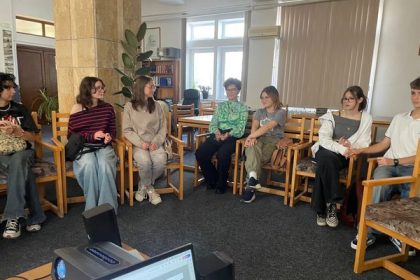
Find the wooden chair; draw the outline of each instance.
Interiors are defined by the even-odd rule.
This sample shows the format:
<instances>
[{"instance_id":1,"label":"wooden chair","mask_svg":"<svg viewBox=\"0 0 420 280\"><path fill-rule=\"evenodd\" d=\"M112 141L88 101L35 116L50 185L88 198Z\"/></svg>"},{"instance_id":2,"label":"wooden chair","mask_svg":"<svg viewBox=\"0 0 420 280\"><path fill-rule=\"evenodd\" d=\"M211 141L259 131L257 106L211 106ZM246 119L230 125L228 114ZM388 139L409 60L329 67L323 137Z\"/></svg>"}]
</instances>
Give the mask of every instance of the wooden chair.
<instances>
[{"instance_id":1,"label":"wooden chair","mask_svg":"<svg viewBox=\"0 0 420 280\"><path fill-rule=\"evenodd\" d=\"M213 115L217 107L217 103L214 101L209 102L201 101L199 107L199 115Z\"/></svg>"},{"instance_id":2,"label":"wooden chair","mask_svg":"<svg viewBox=\"0 0 420 280\"><path fill-rule=\"evenodd\" d=\"M36 177L36 181L40 198L41 204L44 210L50 210L60 217L64 217L63 193L61 159L61 148L57 146L42 141L42 132L35 134L34 146L35 154L35 161L32 167L32 170ZM45 183L53 182L55 184L56 200L55 204L45 198ZM7 174L0 171L0 192L7 192ZM42 130L38 122L37 113L33 112L32 116L38 129ZM42 153L45 149L52 153L53 162L47 159L50 155L46 156Z\"/></svg>"},{"instance_id":3,"label":"wooden chair","mask_svg":"<svg viewBox=\"0 0 420 280\"><path fill-rule=\"evenodd\" d=\"M284 168L273 167L270 162L262 166L262 170L267 171L267 186L263 186L262 188L258 189L258 191L277 195L284 196L284 204L287 205L288 201L289 185L291 173L291 169L293 156L293 150L290 146L287 150L287 160ZM285 127L284 132L284 136L292 140L295 144L304 143L305 118L288 118ZM241 195L243 191L245 170L245 162L241 161L240 165L239 184L239 194ZM285 173L285 183L272 180L272 173ZM239 149L244 153L244 140L240 140L242 141L237 141L237 145L241 146ZM238 186L235 183L234 186Z\"/></svg>"},{"instance_id":4,"label":"wooden chair","mask_svg":"<svg viewBox=\"0 0 420 280\"><path fill-rule=\"evenodd\" d=\"M172 108L173 108L173 111L174 121L177 127L179 125L178 120L179 118L195 116L194 105L195 104L185 105L174 104ZM183 132L187 133L188 138L187 139L187 147L192 150L193 148L194 131L193 128L189 127L183 127ZM178 138L179 136L182 141L182 135L178 135Z\"/></svg>"},{"instance_id":5,"label":"wooden chair","mask_svg":"<svg viewBox=\"0 0 420 280\"><path fill-rule=\"evenodd\" d=\"M171 122L172 117L171 112L166 112L167 122L167 128L168 133L167 137L172 141L172 146L174 153L174 159L168 162L166 166L166 173L167 187L163 188L156 188L156 192L160 194L169 193L175 193L179 200L183 200L184 196L183 180L184 174L184 142L170 134ZM127 160L128 184L128 188L125 192L129 199L129 205L132 206L134 205L134 173L138 173L138 167L135 165L133 157L133 146L131 142L127 139L124 136L122 140L124 144L127 156ZM172 181L172 173L175 171L179 171L178 178L178 188Z\"/></svg>"},{"instance_id":6,"label":"wooden chair","mask_svg":"<svg viewBox=\"0 0 420 280\"><path fill-rule=\"evenodd\" d=\"M312 189L309 185L309 178L315 178L316 164L313 160L311 150L312 145L319 140L319 131L321 124L319 120L311 118L311 121L309 135L309 141L292 147L294 155L293 161L290 194L290 207L293 207L295 203L299 200L307 202L311 202L311 195ZM341 171L339 181L344 184L346 188L350 187L355 170L356 164L356 157L350 157L348 168ZM303 184L299 183L303 180Z\"/></svg>"},{"instance_id":7,"label":"wooden chair","mask_svg":"<svg viewBox=\"0 0 420 280\"><path fill-rule=\"evenodd\" d=\"M52 140L54 144L61 148L61 158L60 156L63 178L63 190L64 212L67 213L68 211L68 204L85 202L84 196L78 196L68 197L67 190L67 176L74 179L76 178L73 169L73 163L65 160L65 151L64 147L67 142L67 131L70 113L60 113L53 111L52 114ZM118 171L124 170L124 147L122 142L118 139L114 139L115 143L113 144L117 157L118 157L117 170ZM118 191L120 198L120 203L123 204L124 202L124 172L119 172L119 184L117 184Z\"/></svg>"},{"instance_id":8,"label":"wooden chair","mask_svg":"<svg viewBox=\"0 0 420 280\"><path fill-rule=\"evenodd\" d=\"M241 151L240 146L237 141L242 141L241 139L245 138L250 133L252 124L253 111L248 111L248 117L243 138L237 140L235 146L235 151L232 156L231 167L229 174L232 174L232 168L233 170L233 176L231 181L228 181L228 185L233 187L233 194L236 194L238 181L237 176L238 178L238 173L239 159L241 155ZM200 185L205 179L198 174L200 169L197 160L195 160L194 171L194 182L193 184L195 188ZM210 133L205 133L196 135L196 151L200 145L206 140ZM215 154L211 161L217 166L217 160Z\"/></svg>"},{"instance_id":9,"label":"wooden chair","mask_svg":"<svg viewBox=\"0 0 420 280\"><path fill-rule=\"evenodd\" d=\"M355 258L354 272L359 273L376 268L382 267L405 279L419 279L419 277L396 264L398 262L402 262L408 259L408 245L420 250L420 234L419 230L420 224L420 198L416 197L420 182L420 144L418 144L416 158L412 176L397 177L363 181L364 189L360 222L359 227L357 247ZM370 227L389 236L400 240L403 244L401 253L394 254L387 256L373 259L366 261L365 259L367 232L367 227ZM373 188L378 186L402 184L404 183L412 183L408 199L394 200L371 204Z\"/></svg>"}]
</instances>

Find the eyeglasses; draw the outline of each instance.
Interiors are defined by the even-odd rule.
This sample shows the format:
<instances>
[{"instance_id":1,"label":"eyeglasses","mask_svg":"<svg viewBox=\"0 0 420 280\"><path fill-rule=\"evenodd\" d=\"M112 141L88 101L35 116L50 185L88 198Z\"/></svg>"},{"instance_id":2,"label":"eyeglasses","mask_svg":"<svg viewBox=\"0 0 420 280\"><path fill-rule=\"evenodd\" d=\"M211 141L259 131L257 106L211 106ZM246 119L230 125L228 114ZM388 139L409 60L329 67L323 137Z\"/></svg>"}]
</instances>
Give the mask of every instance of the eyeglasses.
<instances>
[{"instance_id":1,"label":"eyeglasses","mask_svg":"<svg viewBox=\"0 0 420 280\"><path fill-rule=\"evenodd\" d=\"M231 88L226 88L226 92L235 92L239 90L235 87Z\"/></svg>"},{"instance_id":2,"label":"eyeglasses","mask_svg":"<svg viewBox=\"0 0 420 280\"><path fill-rule=\"evenodd\" d=\"M154 85L147 84L145 85L153 90L157 89L156 88L156 86Z\"/></svg>"},{"instance_id":3,"label":"eyeglasses","mask_svg":"<svg viewBox=\"0 0 420 280\"><path fill-rule=\"evenodd\" d=\"M105 86L102 86L98 87L94 87L95 92L97 92L101 90L106 91L106 90Z\"/></svg>"},{"instance_id":4,"label":"eyeglasses","mask_svg":"<svg viewBox=\"0 0 420 280\"><path fill-rule=\"evenodd\" d=\"M355 98L353 97L348 97L350 98L345 97L343 99L342 97L342 102L347 101L347 102L351 102L355 100Z\"/></svg>"}]
</instances>

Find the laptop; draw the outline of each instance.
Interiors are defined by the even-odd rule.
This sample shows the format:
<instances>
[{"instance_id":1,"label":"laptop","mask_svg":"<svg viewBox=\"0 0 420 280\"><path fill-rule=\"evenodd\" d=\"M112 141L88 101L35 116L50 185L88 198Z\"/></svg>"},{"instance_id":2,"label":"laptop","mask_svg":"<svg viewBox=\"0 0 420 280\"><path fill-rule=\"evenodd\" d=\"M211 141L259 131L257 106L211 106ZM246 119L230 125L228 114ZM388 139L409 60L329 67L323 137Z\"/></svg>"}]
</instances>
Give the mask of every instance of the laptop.
<instances>
[{"instance_id":1,"label":"laptop","mask_svg":"<svg viewBox=\"0 0 420 280\"><path fill-rule=\"evenodd\" d=\"M169 251L122 270L106 276L100 279L124 280L132 280L136 279L149 280L196 280L196 275L195 264L192 244L188 244Z\"/></svg>"}]
</instances>

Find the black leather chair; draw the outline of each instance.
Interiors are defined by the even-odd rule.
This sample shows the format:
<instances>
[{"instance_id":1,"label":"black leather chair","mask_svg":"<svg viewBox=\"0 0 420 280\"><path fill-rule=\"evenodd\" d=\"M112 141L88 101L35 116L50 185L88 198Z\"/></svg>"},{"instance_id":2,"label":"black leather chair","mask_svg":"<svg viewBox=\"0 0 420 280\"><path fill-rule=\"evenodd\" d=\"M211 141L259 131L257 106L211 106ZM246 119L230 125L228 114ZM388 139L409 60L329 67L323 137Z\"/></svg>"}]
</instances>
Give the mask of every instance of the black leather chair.
<instances>
[{"instance_id":1,"label":"black leather chair","mask_svg":"<svg viewBox=\"0 0 420 280\"><path fill-rule=\"evenodd\" d=\"M194 107L195 115L197 115L199 114L199 110L200 92L196 89L187 89L185 90L184 91L184 97L182 105L187 105L194 104Z\"/></svg>"}]
</instances>

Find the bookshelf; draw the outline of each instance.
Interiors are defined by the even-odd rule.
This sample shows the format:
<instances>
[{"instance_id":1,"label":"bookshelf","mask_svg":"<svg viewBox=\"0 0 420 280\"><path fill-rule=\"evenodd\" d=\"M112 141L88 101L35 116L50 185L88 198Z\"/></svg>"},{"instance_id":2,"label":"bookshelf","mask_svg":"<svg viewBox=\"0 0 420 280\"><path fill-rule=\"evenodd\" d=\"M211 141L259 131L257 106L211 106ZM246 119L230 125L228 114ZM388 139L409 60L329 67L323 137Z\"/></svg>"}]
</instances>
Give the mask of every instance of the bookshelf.
<instances>
[{"instance_id":1,"label":"bookshelf","mask_svg":"<svg viewBox=\"0 0 420 280\"><path fill-rule=\"evenodd\" d=\"M148 62L151 69L150 74L153 78L155 83L158 87L157 98L160 99L171 99L175 103L179 102L180 82L180 77L179 60L157 60Z\"/></svg>"}]
</instances>

